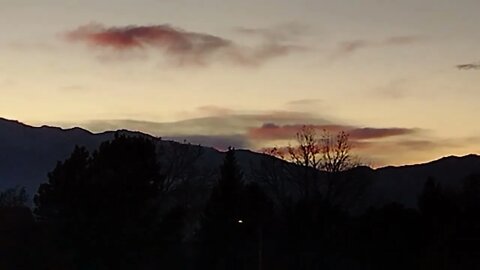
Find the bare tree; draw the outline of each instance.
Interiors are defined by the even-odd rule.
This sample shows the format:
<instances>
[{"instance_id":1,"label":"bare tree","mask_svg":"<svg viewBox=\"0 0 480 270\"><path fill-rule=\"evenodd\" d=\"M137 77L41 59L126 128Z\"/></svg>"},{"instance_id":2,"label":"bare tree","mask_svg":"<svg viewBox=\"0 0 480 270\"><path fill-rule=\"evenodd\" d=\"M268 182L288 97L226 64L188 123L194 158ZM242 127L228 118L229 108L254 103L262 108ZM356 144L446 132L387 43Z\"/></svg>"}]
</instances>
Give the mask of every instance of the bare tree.
<instances>
[{"instance_id":1,"label":"bare tree","mask_svg":"<svg viewBox=\"0 0 480 270\"><path fill-rule=\"evenodd\" d=\"M291 165L282 158L279 159L274 157L279 157L280 153L276 148L265 150L266 156L261 159L259 163L255 165L251 164L253 178L258 180L259 182L268 187L267 190L276 202L283 207L287 207L290 199L295 196L294 195L298 186L292 186L292 183L295 183L295 172L292 172Z\"/></svg>"},{"instance_id":2,"label":"bare tree","mask_svg":"<svg viewBox=\"0 0 480 270\"><path fill-rule=\"evenodd\" d=\"M324 131L320 140L320 152L321 154L320 169L330 173L335 173L345 171L351 169L360 165L356 158L351 155L352 150L352 146L349 140L349 134L344 131L340 131L336 136L331 135L329 132L324 130Z\"/></svg>"},{"instance_id":3,"label":"bare tree","mask_svg":"<svg viewBox=\"0 0 480 270\"><path fill-rule=\"evenodd\" d=\"M321 169L321 156L323 148L319 140L318 140L316 132L314 128L309 126L303 126L301 130L296 133L296 140L299 146L293 146L289 145L287 148L290 160L297 164L301 166L306 167L317 169Z\"/></svg>"},{"instance_id":4,"label":"bare tree","mask_svg":"<svg viewBox=\"0 0 480 270\"><path fill-rule=\"evenodd\" d=\"M344 131L340 131L335 135L324 129L320 137L312 126L303 126L299 132L296 135L297 146L288 146L289 159L298 165L333 173L349 170L359 165L359 164L351 154L352 146L349 140L349 134Z\"/></svg>"},{"instance_id":5,"label":"bare tree","mask_svg":"<svg viewBox=\"0 0 480 270\"><path fill-rule=\"evenodd\" d=\"M161 157L162 163L161 173L164 179L160 188L160 192L167 193L172 191L193 178L198 174L196 166L196 163L203 153L203 149L197 145L193 145L185 141L182 143L170 142L166 142L162 145L160 145L163 156Z\"/></svg>"},{"instance_id":6,"label":"bare tree","mask_svg":"<svg viewBox=\"0 0 480 270\"><path fill-rule=\"evenodd\" d=\"M289 167L292 169L287 174L291 180L296 183L300 190L302 197L308 198L314 192L319 192L324 195L325 199L329 201L333 201L337 198L348 196L353 192L352 189L360 190L351 179L351 177L345 177L344 172L354 168L361 164L356 157L352 155L352 145L349 140L349 134L342 130L333 136L329 131L323 130L320 135L315 128L311 126L304 126L295 134L296 144L287 146L286 148L273 148L267 153L281 159L292 162L301 167L301 169Z\"/></svg>"}]
</instances>

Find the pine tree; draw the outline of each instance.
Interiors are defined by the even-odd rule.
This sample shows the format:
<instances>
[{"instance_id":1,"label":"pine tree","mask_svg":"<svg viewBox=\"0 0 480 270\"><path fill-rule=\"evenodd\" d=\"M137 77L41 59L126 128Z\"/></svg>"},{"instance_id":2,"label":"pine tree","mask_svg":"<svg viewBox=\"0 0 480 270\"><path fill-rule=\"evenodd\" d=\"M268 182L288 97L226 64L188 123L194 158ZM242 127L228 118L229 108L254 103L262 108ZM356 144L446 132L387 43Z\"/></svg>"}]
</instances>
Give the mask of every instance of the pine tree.
<instances>
[{"instance_id":1,"label":"pine tree","mask_svg":"<svg viewBox=\"0 0 480 270\"><path fill-rule=\"evenodd\" d=\"M220 169L220 178L213 189L210 197L207 203L202 222L202 227L200 233L201 244L205 246L202 253L205 267L212 267L229 268L238 263L236 259L242 244L242 240L245 236L245 229L243 225L243 216L242 201L244 186L243 175L236 161L234 149L229 148L224 160L223 164Z\"/></svg>"},{"instance_id":2,"label":"pine tree","mask_svg":"<svg viewBox=\"0 0 480 270\"><path fill-rule=\"evenodd\" d=\"M64 162L58 163L56 167L48 176L48 182L41 185L35 198L35 214L58 235L57 239L62 248L76 255L79 264L97 269L102 265L108 269L121 269L139 260L154 244L158 215L155 200L158 195L158 187L161 180L154 141L141 137L116 136L112 141L104 142L91 156L85 148L77 147L69 158Z\"/></svg>"}]
</instances>

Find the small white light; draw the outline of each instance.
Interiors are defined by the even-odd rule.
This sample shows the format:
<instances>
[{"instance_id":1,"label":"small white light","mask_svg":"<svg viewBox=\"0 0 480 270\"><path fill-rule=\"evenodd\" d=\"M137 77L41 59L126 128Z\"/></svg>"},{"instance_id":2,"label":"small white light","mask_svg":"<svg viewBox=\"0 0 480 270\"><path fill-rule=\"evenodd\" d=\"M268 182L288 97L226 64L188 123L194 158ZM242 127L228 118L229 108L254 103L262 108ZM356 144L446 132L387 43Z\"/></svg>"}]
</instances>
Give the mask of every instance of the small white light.
<instances>
[{"instance_id":1,"label":"small white light","mask_svg":"<svg viewBox=\"0 0 480 270\"><path fill-rule=\"evenodd\" d=\"M241 220L238 220L238 223L241 223L239 224L243 223L243 220L239 219Z\"/></svg>"}]
</instances>

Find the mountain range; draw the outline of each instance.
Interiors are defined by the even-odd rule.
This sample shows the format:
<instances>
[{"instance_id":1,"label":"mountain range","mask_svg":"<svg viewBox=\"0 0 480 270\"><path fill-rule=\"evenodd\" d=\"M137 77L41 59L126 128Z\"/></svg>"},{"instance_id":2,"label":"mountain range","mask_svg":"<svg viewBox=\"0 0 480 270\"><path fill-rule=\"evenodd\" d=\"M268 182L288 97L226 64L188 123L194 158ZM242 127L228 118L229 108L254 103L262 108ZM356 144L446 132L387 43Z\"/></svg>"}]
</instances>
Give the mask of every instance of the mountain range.
<instances>
[{"instance_id":1,"label":"mountain range","mask_svg":"<svg viewBox=\"0 0 480 270\"><path fill-rule=\"evenodd\" d=\"M100 133L93 133L80 128L64 129L49 126L33 127L16 121L0 118L0 190L17 186L24 186L32 198L39 185L47 180L47 174L54 169L57 162L67 158L76 145L85 146L88 150L93 150L99 146L101 142L112 139L116 131L111 131ZM374 169L366 167L356 168L369 178L369 185L365 194L370 205L375 205L390 202L399 202L408 207L416 207L417 198L423 187L426 180L430 177L434 178L445 187L458 189L467 176L480 173L480 156L474 154L461 157L450 156L426 163L396 167L392 166ZM202 167L213 171L218 169L223 159L224 153L213 148L200 146L201 155L196 162ZM237 159L247 176L262 159L272 157L247 150L237 150ZM176 147L181 146L180 143L158 139L158 145ZM117 132L135 135L150 136L139 132L123 130ZM296 165L284 163L290 166Z\"/></svg>"}]
</instances>

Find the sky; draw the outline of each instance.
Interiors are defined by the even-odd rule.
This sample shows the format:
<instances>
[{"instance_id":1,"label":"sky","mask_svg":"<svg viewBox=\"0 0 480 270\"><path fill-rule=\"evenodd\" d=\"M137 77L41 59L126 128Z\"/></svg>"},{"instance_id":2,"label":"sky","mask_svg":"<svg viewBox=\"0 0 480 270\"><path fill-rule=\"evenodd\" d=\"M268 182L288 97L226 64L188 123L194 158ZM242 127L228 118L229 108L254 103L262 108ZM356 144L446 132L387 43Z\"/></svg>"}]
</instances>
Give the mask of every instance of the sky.
<instances>
[{"instance_id":1,"label":"sky","mask_svg":"<svg viewBox=\"0 0 480 270\"><path fill-rule=\"evenodd\" d=\"M17 120L32 125L52 125L66 128L79 126L95 132L122 128L138 130L168 139L185 140L222 149L231 146L259 151L294 143L295 133L304 125L311 125L319 132L325 128L333 133L343 129L350 134L355 154L372 166L398 165L429 161L443 156L480 153L480 126L478 122L480 99L480 36L478 32L479 0L344 0L242 0L115 0L0 0L0 117Z\"/></svg>"}]
</instances>

